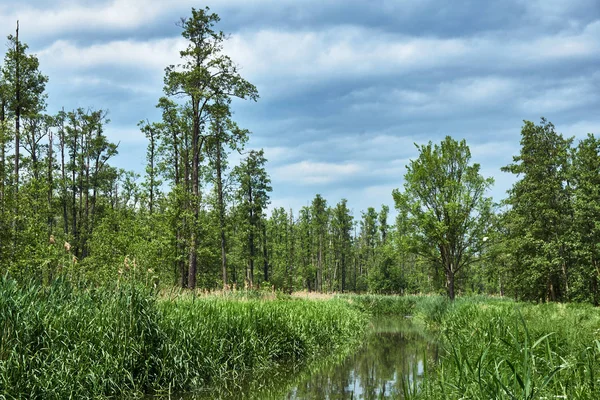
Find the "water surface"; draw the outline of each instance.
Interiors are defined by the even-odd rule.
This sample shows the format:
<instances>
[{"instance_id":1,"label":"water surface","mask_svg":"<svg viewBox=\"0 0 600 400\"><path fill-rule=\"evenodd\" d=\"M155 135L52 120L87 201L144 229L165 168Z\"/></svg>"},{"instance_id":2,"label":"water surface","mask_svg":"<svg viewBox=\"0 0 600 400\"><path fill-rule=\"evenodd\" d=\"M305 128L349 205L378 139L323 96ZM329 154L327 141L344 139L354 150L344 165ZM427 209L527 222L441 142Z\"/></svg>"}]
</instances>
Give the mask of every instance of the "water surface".
<instances>
[{"instance_id":1,"label":"water surface","mask_svg":"<svg viewBox=\"0 0 600 400\"><path fill-rule=\"evenodd\" d=\"M363 399L404 398L404 389L413 390L422 378L425 368L436 356L437 346L406 320L399 319L375 320L373 329L366 339L364 344L353 354L337 365L327 365L318 371L309 375L306 379L293 385L285 398L290 399Z\"/></svg>"},{"instance_id":2,"label":"water surface","mask_svg":"<svg viewBox=\"0 0 600 400\"><path fill-rule=\"evenodd\" d=\"M426 368L437 358L437 347L432 339L427 337L408 320L404 318L387 318L372 321L372 327L363 344L352 354L344 358L331 358L312 366L311 371L278 371L259 380L235 384L230 388L223 387L203 393L190 394L182 397L169 397L188 400L221 399L329 399L333 400L350 399L402 399L406 390L411 391L417 388Z\"/></svg>"}]
</instances>

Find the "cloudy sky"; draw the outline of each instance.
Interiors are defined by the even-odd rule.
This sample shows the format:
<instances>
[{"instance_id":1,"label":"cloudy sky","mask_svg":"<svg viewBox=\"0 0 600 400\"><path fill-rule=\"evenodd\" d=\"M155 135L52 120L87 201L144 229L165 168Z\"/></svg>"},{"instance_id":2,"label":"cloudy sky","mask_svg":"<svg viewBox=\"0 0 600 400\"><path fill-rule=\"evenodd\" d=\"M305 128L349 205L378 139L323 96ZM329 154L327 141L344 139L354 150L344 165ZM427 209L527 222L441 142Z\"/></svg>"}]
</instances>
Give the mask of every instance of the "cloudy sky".
<instances>
[{"instance_id":1,"label":"cloudy sky","mask_svg":"<svg viewBox=\"0 0 600 400\"><path fill-rule=\"evenodd\" d=\"M0 0L0 35L13 33L16 19L20 19L20 36L40 58L41 69L48 77L49 111L87 107L108 109L111 122L106 132L113 141L121 141L117 166L142 172L146 143L136 125L141 119L158 120L160 116L154 106L161 95L164 67L178 62L178 50L185 46L176 22L193 8L208 6L221 17L220 29L231 35L225 50L241 68L242 75L257 86L261 97L257 103L235 102L235 117L239 124L253 132L249 147L265 149L273 186L272 205L299 208L320 192L332 205L345 196L357 215L369 206L392 205L391 190L402 186L406 163L417 154L414 143L439 142L445 135L466 139L484 174L497 180L491 195L500 200L515 178L498 171L518 153L521 122L547 117L564 135L582 137L589 132L600 134L600 0L454 0L207 0L203 2L183 0L20 0Z\"/></svg>"}]
</instances>

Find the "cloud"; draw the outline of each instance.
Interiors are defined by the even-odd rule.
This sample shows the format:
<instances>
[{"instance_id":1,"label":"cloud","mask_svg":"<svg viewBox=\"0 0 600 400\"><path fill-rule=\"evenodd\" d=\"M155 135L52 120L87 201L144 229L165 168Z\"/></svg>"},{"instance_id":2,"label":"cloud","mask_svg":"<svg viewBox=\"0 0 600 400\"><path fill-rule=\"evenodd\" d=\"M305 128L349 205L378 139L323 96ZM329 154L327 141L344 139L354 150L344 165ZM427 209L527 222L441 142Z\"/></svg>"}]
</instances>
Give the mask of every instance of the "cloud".
<instances>
[{"instance_id":1,"label":"cloud","mask_svg":"<svg viewBox=\"0 0 600 400\"><path fill-rule=\"evenodd\" d=\"M168 2L152 0L111 0L113 1L90 2L84 3L77 1L43 2L35 6L22 1L0 7L0 26L13 26L16 20L20 20L21 25L27 36L42 36L91 31L98 33L114 30L129 30L137 28L156 19L170 6L189 2L172 1Z\"/></svg>"},{"instance_id":2,"label":"cloud","mask_svg":"<svg viewBox=\"0 0 600 400\"><path fill-rule=\"evenodd\" d=\"M274 169L273 178L280 182L284 182L307 185L322 184L329 184L341 180L346 180L351 178L362 171L361 166L356 163L344 163L340 164L324 162L302 161L301 162L285 165Z\"/></svg>"},{"instance_id":3,"label":"cloud","mask_svg":"<svg viewBox=\"0 0 600 400\"><path fill-rule=\"evenodd\" d=\"M581 107L595 103L600 103L600 94L597 89L600 85L600 73L596 73L591 76L572 78L557 82L544 82L542 87L538 88L534 88L529 96L525 97L521 105L523 111L543 114L566 110Z\"/></svg>"},{"instance_id":4,"label":"cloud","mask_svg":"<svg viewBox=\"0 0 600 400\"><path fill-rule=\"evenodd\" d=\"M60 40L55 42L50 46L40 51L38 56L42 63L53 68L84 69L102 66L111 66L117 68L124 68L147 69L158 72L163 70L168 64L176 64L179 60L179 50L185 47L185 42L181 39L176 37L149 41L120 40L88 45L77 45L69 41Z\"/></svg>"},{"instance_id":5,"label":"cloud","mask_svg":"<svg viewBox=\"0 0 600 400\"><path fill-rule=\"evenodd\" d=\"M531 38L526 42L519 38L507 39L500 34L460 39L393 35L370 28L351 26L341 26L322 31L279 31L266 29L253 33L235 34L226 45L227 52L242 66L247 74L260 80L286 77L299 84L325 79L369 75L401 74L418 70L422 72L434 68L468 67L472 69L501 67L512 69L535 66L557 60L570 60L574 58L597 59L600 48L600 20L587 26L579 33L561 33Z\"/></svg>"},{"instance_id":6,"label":"cloud","mask_svg":"<svg viewBox=\"0 0 600 400\"><path fill-rule=\"evenodd\" d=\"M264 147L274 188L272 205L299 208L320 192L333 204L345 196L356 211L385 202L391 205L391 189L401 186L406 164L418 154L413 143L439 142L445 135L467 139L476 162L481 162L483 175L496 177L495 198L501 197L515 177L498 172L519 150L519 133L523 118L537 121L544 114L567 136L599 131L595 113L600 105L598 66L600 62L600 10L596 0L508 0L500 4L470 0L450 4L439 0L419 0L366 2L359 0L253 0L207 0L208 5L223 18L217 28L233 33L224 50L240 67L242 76L257 85L262 98L257 104L234 101L235 117L240 126L253 130L248 148ZM179 51L186 45L175 22L199 4L190 0L58 0L54 2L30 0L0 4L0 25L10 33L17 18L21 19L22 37L40 57L41 70L50 76L48 87L51 106L109 108L113 123L106 128L111 140L122 141L117 165L143 171L145 144L135 124L141 119L161 118L154 106L161 93L165 66L179 62ZM241 157L233 153L231 166Z\"/></svg>"}]
</instances>

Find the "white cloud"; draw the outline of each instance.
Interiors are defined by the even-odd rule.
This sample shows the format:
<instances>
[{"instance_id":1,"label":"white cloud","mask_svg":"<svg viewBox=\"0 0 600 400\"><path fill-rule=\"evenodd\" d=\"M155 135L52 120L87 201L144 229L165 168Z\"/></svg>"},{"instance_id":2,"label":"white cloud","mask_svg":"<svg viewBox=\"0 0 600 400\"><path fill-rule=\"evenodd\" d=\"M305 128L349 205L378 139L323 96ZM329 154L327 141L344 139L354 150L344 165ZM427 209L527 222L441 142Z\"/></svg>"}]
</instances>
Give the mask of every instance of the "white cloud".
<instances>
[{"instance_id":1,"label":"white cloud","mask_svg":"<svg viewBox=\"0 0 600 400\"><path fill-rule=\"evenodd\" d=\"M28 36L43 36L67 32L96 31L105 31L117 29L130 29L138 27L158 17L168 4L167 2L130 0L113 0L93 5L82 5L75 2L64 2L60 4L51 3L53 8L35 8L24 2L13 2L10 7L0 8L0 26L11 26L18 20Z\"/></svg>"},{"instance_id":2,"label":"white cloud","mask_svg":"<svg viewBox=\"0 0 600 400\"><path fill-rule=\"evenodd\" d=\"M304 184L327 184L341 180L345 180L363 171L363 169L358 163L340 163L340 164L325 162L302 161L300 162L286 165L275 168L273 174L274 181Z\"/></svg>"},{"instance_id":3,"label":"white cloud","mask_svg":"<svg viewBox=\"0 0 600 400\"><path fill-rule=\"evenodd\" d=\"M186 45L181 38L169 38L141 42L143 41L125 40L113 41L85 46L77 45L69 41L59 40L38 53L41 62L53 68L84 69L102 66L127 67L138 69L148 69L161 72L168 64L176 64L179 59L178 51Z\"/></svg>"},{"instance_id":4,"label":"white cloud","mask_svg":"<svg viewBox=\"0 0 600 400\"><path fill-rule=\"evenodd\" d=\"M424 71L433 68L467 67L472 70L500 67L514 69L542 64L549 61L597 57L600 50L600 22L594 22L577 33L558 33L545 36L533 37L526 41L521 38L513 38L498 34L481 37L450 38L395 36L375 29L353 26L339 26L316 32L308 31L279 31L270 29L234 35L226 45L227 52L244 67L244 72L261 82L269 81L271 88L277 79L285 78L276 89L282 92L290 89L290 84L304 85L315 80L366 75L370 76L392 74L398 75L415 71ZM506 81L501 78L495 78L473 83L483 85L467 88L486 97L490 90L505 92Z\"/></svg>"}]
</instances>

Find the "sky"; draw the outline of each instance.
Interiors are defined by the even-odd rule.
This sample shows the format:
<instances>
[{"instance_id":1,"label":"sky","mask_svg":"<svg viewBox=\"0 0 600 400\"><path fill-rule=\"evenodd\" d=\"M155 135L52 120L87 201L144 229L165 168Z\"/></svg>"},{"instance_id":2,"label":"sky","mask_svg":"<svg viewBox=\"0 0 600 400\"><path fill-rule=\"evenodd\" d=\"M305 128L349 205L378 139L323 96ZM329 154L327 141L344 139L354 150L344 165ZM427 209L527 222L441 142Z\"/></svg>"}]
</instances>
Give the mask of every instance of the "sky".
<instances>
[{"instance_id":1,"label":"sky","mask_svg":"<svg viewBox=\"0 0 600 400\"><path fill-rule=\"evenodd\" d=\"M191 13L191 8L208 6L222 18L217 28L229 34L224 51L239 65L242 76L256 86L260 95L258 102L234 101L236 123L252 132L247 148L264 149L272 182L271 207L299 208L308 204L318 192L333 206L344 197L356 216L368 207L393 206L391 190L402 187L407 163L419 154L415 145L441 141L447 135L468 141L474 162L480 163L482 174L497 181L489 195L499 202L516 178L499 170L519 152L520 130L525 119L538 123L542 116L554 123L560 133L578 138L600 131L600 0L369 0L168 0L0 0L0 35L13 34L16 20L20 20L20 37L39 58L41 71L48 76L48 112L80 107L110 110L106 135L120 146L114 165L143 173L147 141L136 125L141 120L159 121L161 113L154 107L162 94L164 67L179 62L179 51L186 46L177 22Z\"/></svg>"}]
</instances>

